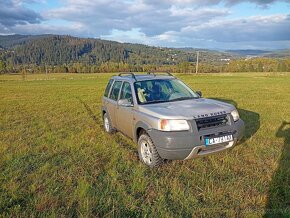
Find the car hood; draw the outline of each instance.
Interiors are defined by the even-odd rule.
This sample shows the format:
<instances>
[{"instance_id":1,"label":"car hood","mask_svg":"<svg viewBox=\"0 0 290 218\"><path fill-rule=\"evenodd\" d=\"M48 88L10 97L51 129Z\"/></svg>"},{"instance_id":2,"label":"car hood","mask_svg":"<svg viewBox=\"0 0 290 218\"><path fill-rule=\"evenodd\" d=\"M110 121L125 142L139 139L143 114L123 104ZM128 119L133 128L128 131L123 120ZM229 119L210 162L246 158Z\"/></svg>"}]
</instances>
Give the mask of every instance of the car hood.
<instances>
[{"instance_id":1,"label":"car hood","mask_svg":"<svg viewBox=\"0 0 290 218\"><path fill-rule=\"evenodd\" d=\"M188 100L176 101L164 103L160 103L144 105L140 106L139 111L143 112L152 116L165 119L195 119L213 116L229 113L236 108L233 105L219 101L210 99L200 98L198 99L192 99Z\"/></svg>"}]
</instances>

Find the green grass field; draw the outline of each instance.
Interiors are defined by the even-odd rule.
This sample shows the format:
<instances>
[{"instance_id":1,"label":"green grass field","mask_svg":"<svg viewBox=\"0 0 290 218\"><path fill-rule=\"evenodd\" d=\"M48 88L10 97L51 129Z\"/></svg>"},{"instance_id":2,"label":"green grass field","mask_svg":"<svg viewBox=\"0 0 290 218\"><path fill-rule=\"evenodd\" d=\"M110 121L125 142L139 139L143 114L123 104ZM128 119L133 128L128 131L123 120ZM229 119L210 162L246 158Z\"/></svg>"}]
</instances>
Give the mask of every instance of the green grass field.
<instances>
[{"instance_id":1,"label":"green grass field","mask_svg":"<svg viewBox=\"0 0 290 218\"><path fill-rule=\"evenodd\" d=\"M24 81L21 75L0 75L0 216L108 216L189 217L193 216L210 217L281 216L290 217L290 123L282 126L283 122L290 122L290 73L247 73L237 74L176 75L196 90L202 90L204 97L220 99L236 104L246 124L246 136L244 142L232 149L215 155L188 161L171 161L155 169L149 169L138 161L136 145L130 140L118 133L112 136L103 132L100 108L102 94L110 74L50 74L47 81L45 75L27 75Z\"/></svg>"}]
</instances>

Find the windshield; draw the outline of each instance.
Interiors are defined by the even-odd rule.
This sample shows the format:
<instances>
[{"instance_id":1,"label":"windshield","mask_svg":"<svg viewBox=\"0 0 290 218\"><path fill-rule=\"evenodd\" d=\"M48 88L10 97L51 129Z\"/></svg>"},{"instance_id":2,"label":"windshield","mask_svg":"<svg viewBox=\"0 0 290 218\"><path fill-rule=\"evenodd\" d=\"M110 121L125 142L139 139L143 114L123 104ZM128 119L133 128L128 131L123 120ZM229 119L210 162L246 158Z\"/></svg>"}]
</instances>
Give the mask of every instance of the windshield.
<instances>
[{"instance_id":1,"label":"windshield","mask_svg":"<svg viewBox=\"0 0 290 218\"><path fill-rule=\"evenodd\" d=\"M137 94L137 99L139 104L147 104L152 103L167 102L183 100L197 98L199 98L199 95L194 92L189 88L182 82L176 79L168 79L166 80L150 80L135 82L134 84L135 90Z\"/></svg>"}]
</instances>

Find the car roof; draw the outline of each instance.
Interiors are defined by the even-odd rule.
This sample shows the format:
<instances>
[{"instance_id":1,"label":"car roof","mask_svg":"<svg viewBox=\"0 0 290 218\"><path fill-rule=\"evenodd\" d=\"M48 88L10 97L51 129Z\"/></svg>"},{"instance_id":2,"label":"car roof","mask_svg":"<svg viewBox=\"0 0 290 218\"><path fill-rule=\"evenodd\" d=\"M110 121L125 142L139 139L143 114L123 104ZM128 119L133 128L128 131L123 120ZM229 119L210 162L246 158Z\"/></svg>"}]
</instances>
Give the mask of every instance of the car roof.
<instances>
[{"instance_id":1,"label":"car roof","mask_svg":"<svg viewBox=\"0 0 290 218\"><path fill-rule=\"evenodd\" d=\"M112 79L117 80L122 80L132 82L140 81L151 80L168 79L174 79L175 77L173 75L169 74L161 74L149 73L143 74L125 73L121 73L117 76L113 76Z\"/></svg>"}]
</instances>

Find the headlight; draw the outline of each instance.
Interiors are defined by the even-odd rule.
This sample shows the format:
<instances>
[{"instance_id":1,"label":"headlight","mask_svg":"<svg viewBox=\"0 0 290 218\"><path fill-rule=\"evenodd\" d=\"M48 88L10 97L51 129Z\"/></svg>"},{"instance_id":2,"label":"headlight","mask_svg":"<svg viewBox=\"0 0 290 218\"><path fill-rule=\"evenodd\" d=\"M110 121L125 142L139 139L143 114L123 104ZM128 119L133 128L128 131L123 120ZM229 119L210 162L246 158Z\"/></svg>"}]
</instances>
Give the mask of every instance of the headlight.
<instances>
[{"instance_id":1,"label":"headlight","mask_svg":"<svg viewBox=\"0 0 290 218\"><path fill-rule=\"evenodd\" d=\"M232 116L234 121L238 121L240 118L239 114L237 110L233 110L231 113Z\"/></svg>"},{"instance_id":2,"label":"headlight","mask_svg":"<svg viewBox=\"0 0 290 218\"><path fill-rule=\"evenodd\" d=\"M187 121L185 120L172 120L163 119L159 120L159 127L158 125L159 130L164 131L184 131L189 130L189 126Z\"/></svg>"}]
</instances>

